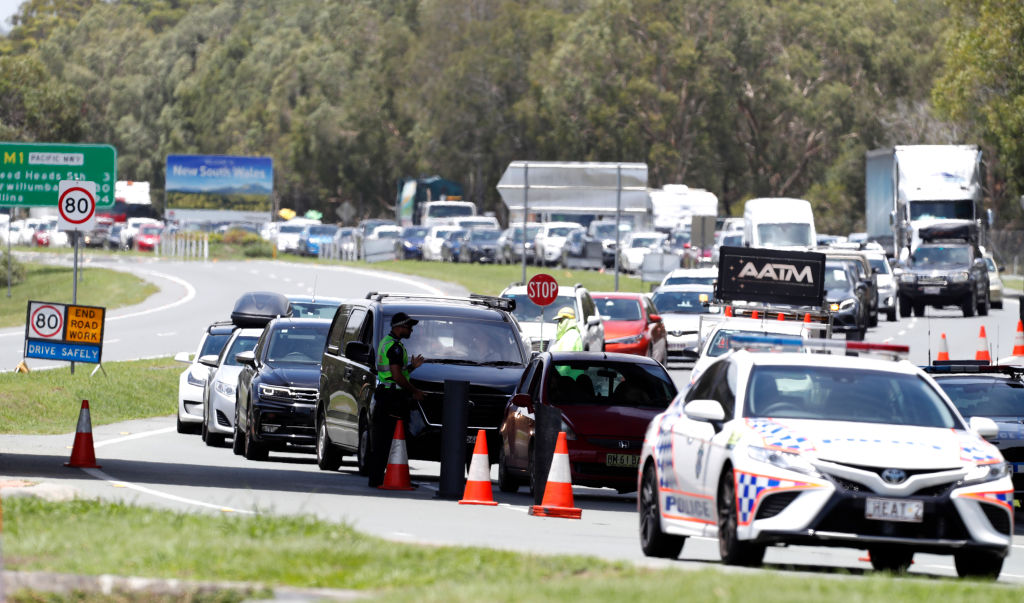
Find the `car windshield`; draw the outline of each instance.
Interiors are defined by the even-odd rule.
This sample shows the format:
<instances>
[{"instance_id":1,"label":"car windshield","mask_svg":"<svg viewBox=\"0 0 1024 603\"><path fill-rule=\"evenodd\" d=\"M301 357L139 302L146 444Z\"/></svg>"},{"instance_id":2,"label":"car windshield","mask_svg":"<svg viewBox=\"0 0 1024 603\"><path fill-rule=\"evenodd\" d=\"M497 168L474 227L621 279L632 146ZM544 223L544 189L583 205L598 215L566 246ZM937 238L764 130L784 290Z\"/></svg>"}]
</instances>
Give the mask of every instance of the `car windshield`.
<instances>
[{"instance_id":1,"label":"car windshield","mask_svg":"<svg viewBox=\"0 0 1024 603\"><path fill-rule=\"evenodd\" d=\"M275 329L271 336L268 344L266 360L268 364L278 365L283 364L320 364L329 327L326 323L321 325L283 326Z\"/></svg>"},{"instance_id":2,"label":"car windshield","mask_svg":"<svg viewBox=\"0 0 1024 603\"><path fill-rule=\"evenodd\" d=\"M610 223L608 224L601 224L594 226L594 236L603 239L615 239L615 224ZM628 225L623 224L620 228L620 237L625 237L630 230Z\"/></svg>"},{"instance_id":3,"label":"car windshield","mask_svg":"<svg viewBox=\"0 0 1024 603\"><path fill-rule=\"evenodd\" d=\"M426 236L429 228L423 227L406 227L402 232L402 238L422 238Z\"/></svg>"},{"instance_id":4,"label":"car windshield","mask_svg":"<svg viewBox=\"0 0 1024 603\"><path fill-rule=\"evenodd\" d=\"M217 334L213 333L209 333L203 342L201 349L197 358L208 355L219 355L222 351L227 342L230 337L230 333Z\"/></svg>"},{"instance_id":5,"label":"car windshield","mask_svg":"<svg viewBox=\"0 0 1024 603\"><path fill-rule=\"evenodd\" d=\"M469 240L475 242L495 242L500 236L500 231L491 229L477 229L470 231Z\"/></svg>"},{"instance_id":6,"label":"car windshield","mask_svg":"<svg viewBox=\"0 0 1024 603\"><path fill-rule=\"evenodd\" d=\"M869 264L872 269L877 269L879 274L891 274L891 269L888 262L883 258L868 258Z\"/></svg>"},{"instance_id":7,"label":"car windshield","mask_svg":"<svg viewBox=\"0 0 1024 603\"><path fill-rule=\"evenodd\" d=\"M844 268L827 264L825 272L825 289L847 289L851 288L847 272Z\"/></svg>"},{"instance_id":8,"label":"car windshield","mask_svg":"<svg viewBox=\"0 0 1024 603\"><path fill-rule=\"evenodd\" d=\"M538 322L543 320L553 323L556 314L560 308L564 307L575 308L575 297L566 295L557 296L552 304L544 307L539 306L533 303L525 293L519 294L510 294L506 293L504 297L516 300L516 306L513 314L519 322Z\"/></svg>"},{"instance_id":9,"label":"car windshield","mask_svg":"<svg viewBox=\"0 0 1024 603\"><path fill-rule=\"evenodd\" d=\"M379 239L396 239L400 237L401 231L396 229L386 228L378 228L373 232L372 237Z\"/></svg>"},{"instance_id":10,"label":"car windshield","mask_svg":"<svg viewBox=\"0 0 1024 603\"><path fill-rule=\"evenodd\" d=\"M678 275L674 276L670 275L662 285L678 285L687 284L710 285L714 285L715 276Z\"/></svg>"},{"instance_id":11,"label":"car windshield","mask_svg":"<svg viewBox=\"0 0 1024 603\"><path fill-rule=\"evenodd\" d=\"M750 418L760 417L823 420L953 429L963 428L962 424L934 388L918 375L835 367L807 366L756 366L751 373L744 402L743 416Z\"/></svg>"},{"instance_id":12,"label":"car windshield","mask_svg":"<svg viewBox=\"0 0 1024 603\"><path fill-rule=\"evenodd\" d=\"M952 401L963 416L1008 417L1024 417L1024 384L1020 380L991 376L977 376L961 377L936 378L938 384Z\"/></svg>"},{"instance_id":13,"label":"car windshield","mask_svg":"<svg viewBox=\"0 0 1024 603\"><path fill-rule=\"evenodd\" d=\"M803 223L767 223L757 225L758 236L762 246L788 247L814 247L815 241L811 234L811 226Z\"/></svg>"},{"instance_id":14,"label":"car windshield","mask_svg":"<svg viewBox=\"0 0 1024 603\"><path fill-rule=\"evenodd\" d=\"M421 354L427 362L467 364L520 366L525 363L520 342L520 336L512 323L501 321L487 321L462 318L454 319L447 317L417 317L419 323L414 327L412 335L403 342L410 357Z\"/></svg>"},{"instance_id":15,"label":"car windshield","mask_svg":"<svg viewBox=\"0 0 1024 603\"><path fill-rule=\"evenodd\" d=\"M660 314L692 314L707 313L709 309L703 305L702 297L706 300L710 298L710 294L706 292L692 291L656 291L652 296L652 301Z\"/></svg>"},{"instance_id":16,"label":"car windshield","mask_svg":"<svg viewBox=\"0 0 1024 603\"><path fill-rule=\"evenodd\" d=\"M286 224L281 226L278 230L279 233L284 234L300 234L304 229L304 225L292 225Z\"/></svg>"},{"instance_id":17,"label":"car windshield","mask_svg":"<svg viewBox=\"0 0 1024 603\"><path fill-rule=\"evenodd\" d=\"M433 218L447 218L471 216L474 214L474 208L469 206L434 205L429 207L428 212L428 217Z\"/></svg>"},{"instance_id":18,"label":"car windshield","mask_svg":"<svg viewBox=\"0 0 1024 603\"><path fill-rule=\"evenodd\" d=\"M913 255L914 264L919 266L940 265L965 265L969 263L970 256L969 249L965 246L933 246L931 247L919 247Z\"/></svg>"},{"instance_id":19,"label":"car windshield","mask_svg":"<svg viewBox=\"0 0 1024 603\"><path fill-rule=\"evenodd\" d=\"M321 225L319 226L314 226L310 228L309 232L311 236L333 236L338 228L332 225Z\"/></svg>"},{"instance_id":20,"label":"car windshield","mask_svg":"<svg viewBox=\"0 0 1024 603\"><path fill-rule=\"evenodd\" d=\"M258 336L240 336L235 338L225 356L222 364L226 366L240 366L235 357L239 353L253 350L258 339Z\"/></svg>"},{"instance_id":21,"label":"car windshield","mask_svg":"<svg viewBox=\"0 0 1024 603\"><path fill-rule=\"evenodd\" d=\"M570 231L572 231L575 227L553 227L548 230L546 236L551 237L564 237L568 235Z\"/></svg>"},{"instance_id":22,"label":"car windshield","mask_svg":"<svg viewBox=\"0 0 1024 603\"><path fill-rule=\"evenodd\" d=\"M739 246L742 244L742 240L743 236L742 233L732 234L723 236L721 240L721 245L726 246Z\"/></svg>"},{"instance_id":23,"label":"car windshield","mask_svg":"<svg viewBox=\"0 0 1024 603\"><path fill-rule=\"evenodd\" d=\"M641 320L642 314L639 300L634 299L609 297L605 298L594 296L598 311L602 317L607 320L634 321Z\"/></svg>"},{"instance_id":24,"label":"car windshield","mask_svg":"<svg viewBox=\"0 0 1024 603\"><path fill-rule=\"evenodd\" d=\"M645 248L655 246L661 244L661 239L656 237L637 237L632 240L629 247L636 248Z\"/></svg>"},{"instance_id":25,"label":"car windshield","mask_svg":"<svg viewBox=\"0 0 1024 603\"><path fill-rule=\"evenodd\" d=\"M162 228L158 226L144 226L140 228L140 234L148 235L161 234Z\"/></svg>"},{"instance_id":26,"label":"car windshield","mask_svg":"<svg viewBox=\"0 0 1024 603\"><path fill-rule=\"evenodd\" d=\"M677 393L672 381L664 369L658 365L586 359L588 360L556 361L550 365L548 376L548 398L554 404L560 406L580 405L636 407L665 409Z\"/></svg>"},{"instance_id":27,"label":"car windshield","mask_svg":"<svg viewBox=\"0 0 1024 603\"><path fill-rule=\"evenodd\" d=\"M522 231L522 227L516 227L512 232L510 237L512 241L520 243L523 241ZM529 226L527 229L527 240L532 241L536 236L536 235L539 230L539 226Z\"/></svg>"},{"instance_id":28,"label":"car windshield","mask_svg":"<svg viewBox=\"0 0 1024 603\"><path fill-rule=\"evenodd\" d=\"M326 318L330 319L334 317L340 302L323 302L301 301L291 301L290 305L292 317L299 318Z\"/></svg>"}]
</instances>

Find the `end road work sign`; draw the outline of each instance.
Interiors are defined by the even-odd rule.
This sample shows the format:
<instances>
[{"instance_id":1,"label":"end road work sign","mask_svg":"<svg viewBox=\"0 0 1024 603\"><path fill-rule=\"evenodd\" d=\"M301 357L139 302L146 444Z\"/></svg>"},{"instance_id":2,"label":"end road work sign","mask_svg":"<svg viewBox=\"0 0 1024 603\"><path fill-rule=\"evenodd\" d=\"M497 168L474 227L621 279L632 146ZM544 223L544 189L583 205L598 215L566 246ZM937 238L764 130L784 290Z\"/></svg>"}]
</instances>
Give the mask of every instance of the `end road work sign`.
<instances>
[{"instance_id":1,"label":"end road work sign","mask_svg":"<svg viewBox=\"0 0 1024 603\"><path fill-rule=\"evenodd\" d=\"M100 364L102 345L105 320L105 308L37 301L28 301L24 357L75 362Z\"/></svg>"},{"instance_id":2,"label":"end road work sign","mask_svg":"<svg viewBox=\"0 0 1024 603\"><path fill-rule=\"evenodd\" d=\"M117 151L112 145L80 144L21 143L0 142L0 206L30 207L57 206L59 183L65 180L89 181L96 183L95 206L102 208L114 206L114 189L117 178Z\"/></svg>"}]
</instances>

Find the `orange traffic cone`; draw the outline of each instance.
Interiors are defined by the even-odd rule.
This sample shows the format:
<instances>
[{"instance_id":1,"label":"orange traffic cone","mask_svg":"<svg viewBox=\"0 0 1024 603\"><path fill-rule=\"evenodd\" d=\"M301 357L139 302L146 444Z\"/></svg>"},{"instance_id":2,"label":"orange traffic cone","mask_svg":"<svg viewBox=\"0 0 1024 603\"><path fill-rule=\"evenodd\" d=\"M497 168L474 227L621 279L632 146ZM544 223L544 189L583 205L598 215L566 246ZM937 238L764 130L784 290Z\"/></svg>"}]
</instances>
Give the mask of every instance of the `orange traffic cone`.
<instances>
[{"instance_id":1,"label":"orange traffic cone","mask_svg":"<svg viewBox=\"0 0 1024 603\"><path fill-rule=\"evenodd\" d=\"M486 442L486 430L480 429L477 434L463 499L459 500L459 504L497 505L493 498L490 476L490 467Z\"/></svg>"},{"instance_id":2,"label":"orange traffic cone","mask_svg":"<svg viewBox=\"0 0 1024 603\"><path fill-rule=\"evenodd\" d=\"M782 321L784 321L785 320L784 313L780 312L777 315L777 320Z\"/></svg>"},{"instance_id":3,"label":"orange traffic cone","mask_svg":"<svg viewBox=\"0 0 1024 603\"><path fill-rule=\"evenodd\" d=\"M987 337L984 325L981 325L979 333L979 346L976 353L975 360L991 362L991 358L988 350Z\"/></svg>"},{"instance_id":4,"label":"orange traffic cone","mask_svg":"<svg viewBox=\"0 0 1024 603\"><path fill-rule=\"evenodd\" d=\"M732 317L733 315L733 311L731 306L726 306L724 312L724 316L728 317Z\"/></svg>"},{"instance_id":5,"label":"orange traffic cone","mask_svg":"<svg viewBox=\"0 0 1024 603\"><path fill-rule=\"evenodd\" d=\"M950 359L948 351L948 345L946 336L945 332L941 334L939 349L936 359L936 361L949 361Z\"/></svg>"},{"instance_id":6,"label":"orange traffic cone","mask_svg":"<svg viewBox=\"0 0 1024 603\"><path fill-rule=\"evenodd\" d=\"M751 313L751 318L755 319L759 319L759 314L758 310L753 310L752 315Z\"/></svg>"},{"instance_id":7,"label":"orange traffic cone","mask_svg":"<svg viewBox=\"0 0 1024 603\"><path fill-rule=\"evenodd\" d=\"M551 466L546 482L542 504L530 506L529 515L580 519L582 510L574 506L566 435L563 430L558 436Z\"/></svg>"},{"instance_id":8,"label":"orange traffic cone","mask_svg":"<svg viewBox=\"0 0 1024 603\"><path fill-rule=\"evenodd\" d=\"M96 462L91 426L91 420L88 400L83 400L78 421L71 457L68 463L64 463L66 467L85 468L101 468Z\"/></svg>"},{"instance_id":9,"label":"orange traffic cone","mask_svg":"<svg viewBox=\"0 0 1024 603\"><path fill-rule=\"evenodd\" d=\"M1019 320L1018 323L1015 336L1014 345L1011 355L1014 356L1024 356L1024 321Z\"/></svg>"},{"instance_id":10,"label":"orange traffic cone","mask_svg":"<svg viewBox=\"0 0 1024 603\"><path fill-rule=\"evenodd\" d=\"M803 320L804 323L811 323L812 319L810 313L808 312L809 313L805 313Z\"/></svg>"},{"instance_id":11,"label":"orange traffic cone","mask_svg":"<svg viewBox=\"0 0 1024 603\"><path fill-rule=\"evenodd\" d=\"M413 490L409 470L407 449L405 442L403 421L399 419L396 424L383 483L378 488L385 490Z\"/></svg>"}]
</instances>

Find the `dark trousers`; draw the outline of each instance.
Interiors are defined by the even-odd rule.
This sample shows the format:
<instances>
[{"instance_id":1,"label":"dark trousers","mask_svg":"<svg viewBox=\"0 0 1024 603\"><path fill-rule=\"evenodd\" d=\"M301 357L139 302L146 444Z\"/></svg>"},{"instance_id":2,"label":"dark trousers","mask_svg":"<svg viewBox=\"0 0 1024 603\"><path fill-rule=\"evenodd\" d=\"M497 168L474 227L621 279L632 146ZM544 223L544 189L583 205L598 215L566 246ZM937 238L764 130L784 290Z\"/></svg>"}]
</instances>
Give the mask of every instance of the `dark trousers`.
<instances>
[{"instance_id":1,"label":"dark trousers","mask_svg":"<svg viewBox=\"0 0 1024 603\"><path fill-rule=\"evenodd\" d=\"M376 487L382 484L390 453L391 445L398 418L404 418L408 407L408 396L402 389L378 387L375 393L375 404L370 417L370 447L368 463L368 483L370 487Z\"/></svg>"}]
</instances>

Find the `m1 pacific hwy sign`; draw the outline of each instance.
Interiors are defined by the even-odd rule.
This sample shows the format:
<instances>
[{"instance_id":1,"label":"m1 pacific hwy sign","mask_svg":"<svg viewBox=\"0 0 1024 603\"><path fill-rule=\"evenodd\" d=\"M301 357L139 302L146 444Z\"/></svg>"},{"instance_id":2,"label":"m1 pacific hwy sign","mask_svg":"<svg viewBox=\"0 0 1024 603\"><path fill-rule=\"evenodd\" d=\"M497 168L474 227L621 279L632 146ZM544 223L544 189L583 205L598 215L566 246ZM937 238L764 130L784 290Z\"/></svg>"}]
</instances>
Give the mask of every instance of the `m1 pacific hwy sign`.
<instances>
[{"instance_id":1,"label":"m1 pacific hwy sign","mask_svg":"<svg viewBox=\"0 0 1024 603\"><path fill-rule=\"evenodd\" d=\"M28 301L24 357L99 364L101 359L103 332L105 320L105 308L37 301Z\"/></svg>"},{"instance_id":2,"label":"m1 pacific hwy sign","mask_svg":"<svg viewBox=\"0 0 1024 603\"><path fill-rule=\"evenodd\" d=\"M114 188L117 177L117 154L115 148L109 145L82 144L17 143L0 142L0 206L30 207L35 206L55 206L58 201L59 182L67 180L87 181L96 183L95 199L97 207L106 208L114 206Z\"/></svg>"}]
</instances>

